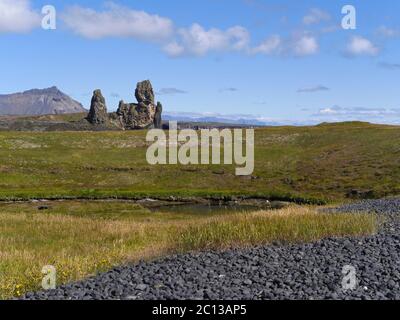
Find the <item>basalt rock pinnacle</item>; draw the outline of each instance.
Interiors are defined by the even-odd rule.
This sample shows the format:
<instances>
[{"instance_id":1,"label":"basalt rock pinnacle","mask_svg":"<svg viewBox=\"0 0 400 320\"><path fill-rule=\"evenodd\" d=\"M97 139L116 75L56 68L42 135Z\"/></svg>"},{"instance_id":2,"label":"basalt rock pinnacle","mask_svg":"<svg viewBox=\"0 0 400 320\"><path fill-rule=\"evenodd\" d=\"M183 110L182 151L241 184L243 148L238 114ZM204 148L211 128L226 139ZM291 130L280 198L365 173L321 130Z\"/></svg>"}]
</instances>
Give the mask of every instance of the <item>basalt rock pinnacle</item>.
<instances>
[{"instance_id":1,"label":"basalt rock pinnacle","mask_svg":"<svg viewBox=\"0 0 400 320\"><path fill-rule=\"evenodd\" d=\"M159 101L156 105L155 97L152 85L149 79L138 83L135 92L137 103L125 103L122 99L119 103L118 109L116 113L108 114L104 97L102 95L100 90L95 90L93 96L90 111L87 120L94 125L101 125L110 122L124 130L146 129L153 128L162 128L162 106Z\"/></svg>"},{"instance_id":2,"label":"basalt rock pinnacle","mask_svg":"<svg viewBox=\"0 0 400 320\"><path fill-rule=\"evenodd\" d=\"M87 119L90 123L95 124L105 124L108 120L108 115L105 100L101 92L102 91L98 89L93 92L93 96L91 102L90 110Z\"/></svg>"}]
</instances>

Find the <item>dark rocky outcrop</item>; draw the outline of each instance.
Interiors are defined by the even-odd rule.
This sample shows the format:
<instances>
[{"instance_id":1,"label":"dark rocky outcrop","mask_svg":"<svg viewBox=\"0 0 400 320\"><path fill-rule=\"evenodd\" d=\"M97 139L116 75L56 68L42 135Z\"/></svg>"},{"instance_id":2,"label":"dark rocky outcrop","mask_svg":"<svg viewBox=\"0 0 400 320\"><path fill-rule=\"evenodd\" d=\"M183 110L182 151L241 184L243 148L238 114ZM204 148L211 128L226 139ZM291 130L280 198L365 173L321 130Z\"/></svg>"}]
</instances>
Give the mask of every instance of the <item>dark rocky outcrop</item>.
<instances>
[{"instance_id":1,"label":"dark rocky outcrop","mask_svg":"<svg viewBox=\"0 0 400 320\"><path fill-rule=\"evenodd\" d=\"M143 103L138 104L132 103L125 103L122 101L120 101L118 111L117 109L117 114L119 117L119 121L122 127L127 130L132 129L142 129L151 128L154 124L154 118L156 111L156 107L152 104L146 105Z\"/></svg>"},{"instance_id":2,"label":"dark rocky outcrop","mask_svg":"<svg viewBox=\"0 0 400 320\"><path fill-rule=\"evenodd\" d=\"M146 106L150 105L155 105L154 98L154 92L150 81L148 80L144 80L146 81L139 82L135 91L135 96L140 106L140 104L142 104Z\"/></svg>"},{"instance_id":3,"label":"dark rocky outcrop","mask_svg":"<svg viewBox=\"0 0 400 320\"><path fill-rule=\"evenodd\" d=\"M74 100L54 86L46 89L34 89L19 93L0 95L0 115L40 115L63 114L87 112L80 103Z\"/></svg>"},{"instance_id":4,"label":"dark rocky outcrop","mask_svg":"<svg viewBox=\"0 0 400 320\"><path fill-rule=\"evenodd\" d=\"M155 105L155 101L154 92L151 84L149 80L138 83L135 92L135 96L138 102L139 103L125 103L124 101L120 101L119 106L117 112L119 119L120 125L125 129L143 129L155 127L156 119L157 116L157 124L161 122L161 112L157 113L157 106Z\"/></svg>"},{"instance_id":5,"label":"dark rocky outcrop","mask_svg":"<svg viewBox=\"0 0 400 320\"><path fill-rule=\"evenodd\" d=\"M146 80L138 83L135 92L137 103L126 103L122 100L119 102L118 111L108 115L104 97L101 94L100 90L95 91L92 99L90 111L87 119L91 124L98 125L102 125L107 124L111 126L117 127L123 130L145 129L152 128L161 128L162 126L161 122L162 108L161 103L155 103L155 95L150 81Z\"/></svg>"},{"instance_id":6,"label":"dark rocky outcrop","mask_svg":"<svg viewBox=\"0 0 400 320\"><path fill-rule=\"evenodd\" d=\"M100 89L98 89L93 92L93 96L91 102L90 110L87 119L90 123L95 124L104 124L108 122L108 116L106 104L105 99L102 94Z\"/></svg>"}]
</instances>

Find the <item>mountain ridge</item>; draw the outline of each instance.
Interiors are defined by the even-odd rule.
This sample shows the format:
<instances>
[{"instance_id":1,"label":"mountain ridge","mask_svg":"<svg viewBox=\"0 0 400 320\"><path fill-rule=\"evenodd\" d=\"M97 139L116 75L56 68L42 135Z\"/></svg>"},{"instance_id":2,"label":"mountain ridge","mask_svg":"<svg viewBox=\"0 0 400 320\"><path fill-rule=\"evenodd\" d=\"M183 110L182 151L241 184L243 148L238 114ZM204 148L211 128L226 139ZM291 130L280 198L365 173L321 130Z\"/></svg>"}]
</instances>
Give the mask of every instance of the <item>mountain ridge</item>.
<instances>
[{"instance_id":1,"label":"mountain ridge","mask_svg":"<svg viewBox=\"0 0 400 320\"><path fill-rule=\"evenodd\" d=\"M57 114L62 114L86 112L87 111L82 104L65 94L55 86L42 89L32 89L21 92L6 94L0 94L0 115L34 115Z\"/></svg>"}]
</instances>

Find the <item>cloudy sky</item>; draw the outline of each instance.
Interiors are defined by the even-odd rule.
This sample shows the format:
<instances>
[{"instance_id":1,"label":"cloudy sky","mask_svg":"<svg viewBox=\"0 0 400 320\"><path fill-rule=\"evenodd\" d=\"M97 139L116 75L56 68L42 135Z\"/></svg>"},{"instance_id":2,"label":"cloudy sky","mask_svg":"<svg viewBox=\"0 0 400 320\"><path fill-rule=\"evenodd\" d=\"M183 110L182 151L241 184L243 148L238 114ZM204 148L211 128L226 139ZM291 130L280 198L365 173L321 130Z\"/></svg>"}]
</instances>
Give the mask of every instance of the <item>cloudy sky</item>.
<instances>
[{"instance_id":1,"label":"cloudy sky","mask_svg":"<svg viewBox=\"0 0 400 320\"><path fill-rule=\"evenodd\" d=\"M362 120L384 123L400 123L400 2L389 0L336 1L256 0L152 0L80 1L0 0L0 94L56 85L88 107L92 91L101 87L110 110L116 109L119 100L134 101L134 88L138 80L150 79L166 111L196 114L243 114L268 121L318 122L325 121ZM57 30L41 29L42 6L52 4L57 12ZM357 30L344 30L341 25L342 7L350 3L356 8Z\"/></svg>"}]
</instances>

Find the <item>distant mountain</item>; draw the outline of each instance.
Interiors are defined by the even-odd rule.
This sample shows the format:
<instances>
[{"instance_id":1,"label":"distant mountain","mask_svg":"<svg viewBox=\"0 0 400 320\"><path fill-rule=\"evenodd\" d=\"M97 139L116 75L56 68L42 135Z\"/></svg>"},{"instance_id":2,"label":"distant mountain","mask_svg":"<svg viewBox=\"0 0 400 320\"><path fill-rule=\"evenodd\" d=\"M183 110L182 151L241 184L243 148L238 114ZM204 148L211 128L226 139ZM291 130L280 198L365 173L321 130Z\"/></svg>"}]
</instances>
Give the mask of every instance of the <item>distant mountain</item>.
<instances>
[{"instance_id":1,"label":"distant mountain","mask_svg":"<svg viewBox=\"0 0 400 320\"><path fill-rule=\"evenodd\" d=\"M167 121L190 122L213 123L241 124L248 125L264 125L265 123L256 119L252 118L246 119L242 117L238 116L217 115L213 116L199 114L189 113L183 113L179 114L175 113L170 113L166 112L163 116L163 120Z\"/></svg>"},{"instance_id":2,"label":"distant mountain","mask_svg":"<svg viewBox=\"0 0 400 320\"><path fill-rule=\"evenodd\" d=\"M278 121L257 116L253 115L237 114L226 115L218 114L206 114L186 112L165 112L163 116L164 121L192 122L207 123L220 123L241 125L252 126L281 126L290 125L301 126L311 124L311 122L302 122L290 121L286 120Z\"/></svg>"},{"instance_id":3,"label":"distant mountain","mask_svg":"<svg viewBox=\"0 0 400 320\"><path fill-rule=\"evenodd\" d=\"M86 112L81 103L74 100L54 86L46 89L34 89L19 93L0 95L0 115L33 115L56 114L62 114Z\"/></svg>"}]
</instances>

